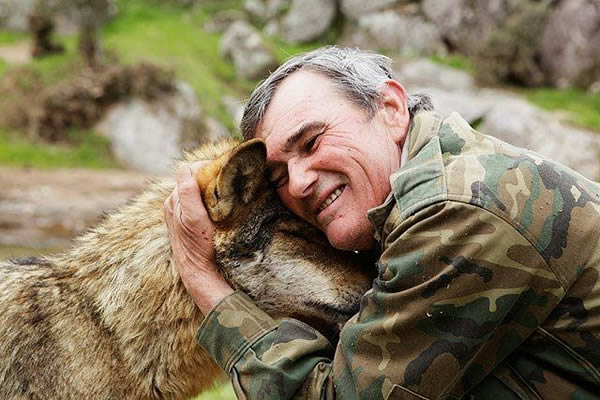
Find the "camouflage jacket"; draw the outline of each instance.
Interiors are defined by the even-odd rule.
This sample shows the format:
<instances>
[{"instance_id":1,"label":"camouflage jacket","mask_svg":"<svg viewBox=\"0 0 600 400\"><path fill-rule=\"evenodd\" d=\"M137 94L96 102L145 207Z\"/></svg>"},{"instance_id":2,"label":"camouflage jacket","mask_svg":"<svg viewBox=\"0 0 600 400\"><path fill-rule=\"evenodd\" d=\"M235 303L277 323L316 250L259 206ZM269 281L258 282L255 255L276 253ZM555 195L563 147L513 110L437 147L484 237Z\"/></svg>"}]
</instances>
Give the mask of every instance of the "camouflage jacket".
<instances>
[{"instance_id":1,"label":"camouflage jacket","mask_svg":"<svg viewBox=\"0 0 600 400\"><path fill-rule=\"evenodd\" d=\"M443 121L431 112L416 115L403 150L409 158L391 178L392 192L384 204L368 213L382 247L378 275L371 290L364 295L360 311L344 326L335 352L327 340L312 328L296 320L275 321L254 305L246 295L238 292L224 299L205 319L196 338L231 377L238 398L261 399L310 398L373 399L589 399L600 398L600 186L574 172L535 153L512 146L474 131L457 113Z\"/></svg>"}]
</instances>

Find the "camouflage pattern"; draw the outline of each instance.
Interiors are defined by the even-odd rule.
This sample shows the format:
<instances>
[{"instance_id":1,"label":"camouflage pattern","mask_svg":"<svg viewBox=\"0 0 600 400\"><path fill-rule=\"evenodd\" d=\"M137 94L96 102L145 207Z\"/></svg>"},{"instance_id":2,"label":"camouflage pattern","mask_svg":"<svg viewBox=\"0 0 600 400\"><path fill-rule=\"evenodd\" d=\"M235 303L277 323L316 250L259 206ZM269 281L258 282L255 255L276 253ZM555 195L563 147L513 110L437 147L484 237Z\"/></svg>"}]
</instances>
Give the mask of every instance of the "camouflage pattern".
<instances>
[{"instance_id":1,"label":"camouflage pattern","mask_svg":"<svg viewBox=\"0 0 600 400\"><path fill-rule=\"evenodd\" d=\"M207 317L197 338L231 377L239 398L266 399L302 398L381 399L600 399L600 186L574 172L535 153L512 146L474 130L456 113L442 121L435 113L417 114L403 150L409 158L391 178L392 192L384 204L368 213L381 245L378 276L362 300L360 312L344 326L335 353L325 339L312 328L293 320L273 321L241 293L227 298Z\"/></svg>"}]
</instances>

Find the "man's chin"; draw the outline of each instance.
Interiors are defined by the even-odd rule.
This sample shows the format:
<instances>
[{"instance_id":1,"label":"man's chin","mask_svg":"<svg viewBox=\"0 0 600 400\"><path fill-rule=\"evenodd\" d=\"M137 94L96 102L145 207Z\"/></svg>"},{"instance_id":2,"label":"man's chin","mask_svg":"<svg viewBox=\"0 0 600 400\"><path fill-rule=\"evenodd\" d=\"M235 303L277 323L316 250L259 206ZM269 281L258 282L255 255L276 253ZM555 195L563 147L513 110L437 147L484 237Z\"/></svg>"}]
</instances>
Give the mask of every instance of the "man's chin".
<instances>
[{"instance_id":1,"label":"man's chin","mask_svg":"<svg viewBox=\"0 0 600 400\"><path fill-rule=\"evenodd\" d=\"M358 251L372 250L376 247L376 242L371 232L365 233L354 232L351 230L344 232L334 228L330 225L325 233L331 245L336 248L341 250Z\"/></svg>"}]
</instances>

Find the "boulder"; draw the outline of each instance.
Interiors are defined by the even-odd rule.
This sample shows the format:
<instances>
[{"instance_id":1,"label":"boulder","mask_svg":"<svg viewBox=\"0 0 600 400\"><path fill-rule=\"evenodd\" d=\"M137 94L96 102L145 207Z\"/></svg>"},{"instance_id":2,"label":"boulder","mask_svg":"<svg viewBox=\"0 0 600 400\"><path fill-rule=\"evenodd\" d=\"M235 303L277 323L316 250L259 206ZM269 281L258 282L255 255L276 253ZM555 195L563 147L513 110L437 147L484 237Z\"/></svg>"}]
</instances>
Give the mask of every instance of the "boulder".
<instances>
[{"instance_id":1,"label":"boulder","mask_svg":"<svg viewBox=\"0 0 600 400\"><path fill-rule=\"evenodd\" d=\"M235 127L239 127L242 119L245 106L244 102L232 96L225 95L221 100L223 104L227 110L233 121Z\"/></svg>"},{"instance_id":2,"label":"boulder","mask_svg":"<svg viewBox=\"0 0 600 400\"><path fill-rule=\"evenodd\" d=\"M203 28L204 31L210 33L222 33L226 31L232 23L241 20L245 20L246 16L243 11L234 9L227 10L221 11L216 14L210 19L204 23Z\"/></svg>"},{"instance_id":3,"label":"boulder","mask_svg":"<svg viewBox=\"0 0 600 400\"><path fill-rule=\"evenodd\" d=\"M379 11L395 5L410 3L412 0L372 0L368 1L360 0L341 0L340 7L343 14L348 17L355 19L357 19L367 14Z\"/></svg>"},{"instance_id":4,"label":"boulder","mask_svg":"<svg viewBox=\"0 0 600 400\"><path fill-rule=\"evenodd\" d=\"M248 23L244 21L236 21L230 25L224 34L221 40L220 49L221 56L233 62L237 74L242 77L250 79L257 79L265 77L270 71L276 68L278 64L276 59L266 46L264 41L258 31Z\"/></svg>"},{"instance_id":5,"label":"boulder","mask_svg":"<svg viewBox=\"0 0 600 400\"><path fill-rule=\"evenodd\" d=\"M283 11L289 7L291 0L244 0L244 10L253 18L260 21L268 21L280 16Z\"/></svg>"},{"instance_id":6,"label":"boulder","mask_svg":"<svg viewBox=\"0 0 600 400\"><path fill-rule=\"evenodd\" d=\"M497 137L512 144L532 150L568 166L590 179L597 181L600 177L600 138L596 133L572 127L561 122L549 113L534 106L522 99L506 95L499 99L484 116L482 123L478 129L483 132Z\"/></svg>"},{"instance_id":7,"label":"boulder","mask_svg":"<svg viewBox=\"0 0 600 400\"><path fill-rule=\"evenodd\" d=\"M567 165L590 179L596 180L600 179L600 136L596 133L571 126L563 122L554 114L539 108L511 93L494 89L480 89L475 86L472 79L464 72L433 63L427 60L417 60L400 66L394 65L395 74L409 93L426 93L431 97L435 110L445 117L456 111L481 132L497 137L511 144L533 150L552 159Z\"/></svg>"},{"instance_id":8,"label":"boulder","mask_svg":"<svg viewBox=\"0 0 600 400\"><path fill-rule=\"evenodd\" d=\"M396 50L402 54L415 55L428 55L437 54L443 52L445 47L441 39L441 37L436 27L419 15L403 15L390 10L375 14L371 14L361 18L358 21L359 28L367 32L372 41L373 48Z\"/></svg>"},{"instance_id":9,"label":"boulder","mask_svg":"<svg viewBox=\"0 0 600 400\"><path fill-rule=\"evenodd\" d=\"M520 0L422 0L422 13L435 25L444 39L448 41L454 50L468 55L477 53L479 49L489 36L495 26L502 23L508 14L512 2Z\"/></svg>"},{"instance_id":10,"label":"boulder","mask_svg":"<svg viewBox=\"0 0 600 400\"><path fill-rule=\"evenodd\" d=\"M223 129L210 130L210 126L215 126L213 122L207 122L199 106L192 88L182 83L177 83L175 93L151 101L140 98L133 98L110 107L93 129L111 140L111 146L113 154L120 163L130 168L155 174L165 174L169 172L173 160L181 157L183 149L190 149L205 141L216 140L226 135Z\"/></svg>"},{"instance_id":11,"label":"boulder","mask_svg":"<svg viewBox=\"0 0 600 400\"><path fill-rule=\"evenodd\" d=\"M402 14L392 10L365 15L347 28L341 40L342 45L359 47L376 51L383 49L390 50L407 56L439 54L445 52L445 46L437 29L433 24L425 20L422 16Z\"/></svg>"},{"instance_id":12,"label":"boulder","mask_svg":"<svg viewBox=\"0 0 600 400\"><path fill-rule=\"evenodd\" d=\"M316 39L324 34L328 29L335 17L336 13L336 0L293 0L290 9L281 21L280 32L282 36L286 41L294 43L304 43Z\"/></svg>"},{"instance_id":13,"label":"boulder","mask_svg":"<svg viewBox=\"0 0 600 400\"><path fill-rule=\"evenodd\" d=\"M15 31L24 32L28 30L28 17L32 12L37 0L0 0L0 28Z\"/></svg>"},{"instance_id":14,"label":"boulder","mask_svg":"<svg viewBox=\"0 0 600 400\"><path fill-rule=\"evenodd\" d=\"M540 51L541 55L541 62L551 84L558 87L578 86L587 87L600 80L600 2L596 0L570 0L560 2L550 17L542 38Z\"/></svg>"},{"instance_id":15,"label":"boulder","mask_svg":"<svg viewBox=\"0 0 600 400\"><path fill-rule=\"evenodd\" d=\"M404 85L409 88L418 87L424 88L433 87L451 91L466 91L475 89L475 84L473 78L466 72L435 63L427 59L420 59L404 63L394 63L394 70L400 81Z\"/></svg>"}]
</instances>

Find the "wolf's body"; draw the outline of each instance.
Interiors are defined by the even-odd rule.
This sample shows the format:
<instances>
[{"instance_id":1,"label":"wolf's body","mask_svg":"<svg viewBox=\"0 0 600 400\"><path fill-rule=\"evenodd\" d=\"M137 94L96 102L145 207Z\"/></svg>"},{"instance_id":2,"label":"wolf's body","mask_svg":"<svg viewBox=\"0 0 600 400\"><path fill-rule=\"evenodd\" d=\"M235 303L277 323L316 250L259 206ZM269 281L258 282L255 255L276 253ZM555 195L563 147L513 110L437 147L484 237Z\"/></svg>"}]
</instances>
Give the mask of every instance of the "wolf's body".
<instances>
[{"instance_id":1,"label":"wolf's body","mask_svg":"<svg viewBox=\"0 0 600 400\"><path fill-rule=\"evenodd\" d=\"M185 291L174 266L162 210L163 202L174 187L172 179L152 184L146 192L116 213L107 216L101 224L76 240L72 249L56 256L0 262L0 399L112 399L187 398L209 387L224 374L195 342L194 336L203 318ZM263 180L264 146L260 143L241 145L245 149L230 151L236 143L226 143L219 146L205 146L190 159L218 159L197 177L210 214L217 221L215 239L218 266L233 287L244 290L264 309L276 317L290 315L330 327L342 324L357 309L360 296L370 285L370 278L359 269L357 260L347 254L331 249L322 234L287 212Z\"/></svg>"}]
</instances>

